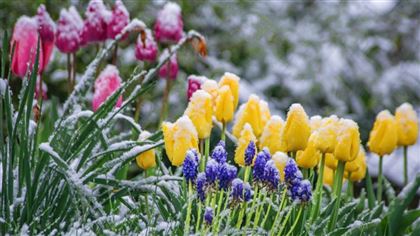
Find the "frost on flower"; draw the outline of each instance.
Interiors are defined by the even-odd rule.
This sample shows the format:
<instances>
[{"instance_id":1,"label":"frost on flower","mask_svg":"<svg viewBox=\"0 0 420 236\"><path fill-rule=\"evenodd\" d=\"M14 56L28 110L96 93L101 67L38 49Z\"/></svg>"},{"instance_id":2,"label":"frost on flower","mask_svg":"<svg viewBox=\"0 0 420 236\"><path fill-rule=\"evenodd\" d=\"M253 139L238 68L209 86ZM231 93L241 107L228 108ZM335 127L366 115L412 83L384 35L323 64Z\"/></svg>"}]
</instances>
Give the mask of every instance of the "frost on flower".
<instances>
[{"instance_id":1,"label":"frost on flower","mask_svg":"<svg viewBox=\"0 0 420 236\"><path fill-rule=\"evenodd\" d=\"M119 88L121 84L121 80L118 69L113 65L108 65L100 74L95 82L94 89L94 95L92 104L93 106L93 110L96 111L103 102L115 91ZM122 102L122 96L120 96L117 101L116 105L117 107L121 106Z\"/></svg>"},{"instance_id":2,"label":"frost on flower","mask_svg":"<svg viewBox=\"0 0 420 236\"><path fill-rule=\"evenodd\" d=\"M79 48L81 43L81 39L80 35L82 31L83 27L83 23L82 19L77 11L73 5L68 10L64 9L61 10L59 19L57 24L56 39L56 45L59 50L64 53L72 53L76 52Z\"/></svg>"},{"instance_id":3,"label":"frost on flower","mask_svg":"<svg viewBox=\"0 0 420 236\"><path fill-rule=\"evenodd\" d=\"M112 10L112 15L107 27L107 37L111 39L114 39L116 35L117 35L122 32L123 29L129 24L130 20L130 18L129 13L121 0L116 0Z\"/></svg>"},{"instance_id":4,"label":"frost on flower","mask_svg":"<svg viewBox=\"0 0 420 236\"><path fill-rule=\"evenodd\" d=\"M85 13L86 18L84 22L83 30L81 35L82 39L82 45L93 42L99 42L107 40L107 27L112 17L112 13L107 9L102 0L91 0L88 5L87 9Z\"/></svg>"},{"instance_id":5,"label":"frost on flower","mask_svg":"<svg viewBox=\"0 0 420 236\"><path fill-rule=\"evenodd\" d=\"M181 9L177 3L168 2L158 14L154 28L156 39L161 42L173 41L177 42L183 35L183 23L181 13Z\"/></svg>"}]
</instances>

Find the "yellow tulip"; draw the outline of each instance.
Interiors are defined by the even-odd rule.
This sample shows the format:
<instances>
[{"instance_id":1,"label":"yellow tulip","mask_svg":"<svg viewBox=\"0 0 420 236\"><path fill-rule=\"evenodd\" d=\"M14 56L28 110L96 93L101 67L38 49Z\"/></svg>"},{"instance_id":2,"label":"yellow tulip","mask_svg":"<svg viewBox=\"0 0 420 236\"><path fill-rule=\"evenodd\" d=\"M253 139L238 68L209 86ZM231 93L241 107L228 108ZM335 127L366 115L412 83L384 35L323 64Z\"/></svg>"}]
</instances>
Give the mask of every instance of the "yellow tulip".
<instances>
[{"instance_id":1,"label":"yellow tulip","mask_svg":"<svg viewBox=\"0 0 420 236\"><path fill-rule=\"evenodd\" d=\"M311 132L311 129L309 125L309 121L308 117L303 108L300 104L293 104L289 109L287 116L286 122L282 134L282 139L285 144L286 151L294 151L303 150L306 148L307 142Z\"/></svg>"},{"instance_id":2,"label":"yellow tulip","mask_svg":"<svg viewBox=\"0 0 420 236\"><path fill-rule=\"evenodd\" d=\"M154 149L152 149L138 155L136 158L136 162L139 168L146 170L150 168L152 168L156 166L155 152ZM150 137L150 133L146 131L143 131L140 136L139 139L139 141L143 141L147 140L148 137Z\"/></svg>"},{"instance_id":3,"label":"yellow tulip","mask_svg":"<svg viewBox=\"0 0 420 236\"><path fill-rule=\"evenodd\" d=\"M315 144L316 148L322 152L320 153L333 153L335 148L337 135L338 127L338 118L335 116L331 116L323 119L320 126L315 132L319 133L318 134Z\"/></svg>"},{"instance_id":4,"label":"yellow tulip","mask_svg":"<svg viewBox=\"0 0 420 236\"><path fill-rule=\"evenodd\" d=\"M377 115L373 128L370 133L368 144L370 151L375 153L380 156L392 153L395 148L396 148L398 139L397 123L395 119L388 110L384 110Z\"/></svg>"},{"instance_id":5,"label":"yellow tulip","mask_svg":"<svg viewBox=\"0 0 420 236\"><path fill-rule=\"evenodd\" d=\"M209 137L211 132L212 126L212 116L213 112L211 95L203 90L197 90L192 96L189 103L187 108L184 114L190 118L194 125L197 131L199 139L203 139Z\"/></svg>"},{"instance_id":6,"label":"yellow tulip","mask_svg":"<svg viewBox=\"0 0 420 236\"><path fill-rule=\"evenodd\" d=\"M409 103L405 103L396 108L395 118L397 122L398 138L398 146L409 146L415 144L417 140L419 131L417 114Z\"/></svg>"},{"instance_id":7,"label":"yellow tulip","mask_svg":"<svg viewBox=\"0 0 420 236\"><path fill-rule=\"evenodd\" d=\"M352 182L356 182L360 181L364 179L366 174L366 164L364 164L359 167L357 171L351 173L350 178L350 179Z\"/></svg>"},{"instance_id":8,"label":"yellow tulip","mask_svg":"<svg viewBox=\"0 0 420 236\"><path fill-rule=\"evenodd\" d=\"M358 171L359 168L361 168L361 166L366 164L365 161L365 152L362 146L361 146L359 150L359 152L355 160L354 160L350 162L346 162L345 166L345 170L349 172L354 172Z\"/></svg>"},{"instance_id":9,"label":"yellow tulip","mask_svg":"<svg viewBox=\"0 0 420 236\"><path fill-rule=\"evenodd\" d=\"M321 153L317 149L315 145L315 140L318 138L316 133L315 133L310 136L310 137L308 141L307 146L304 151L300 150L297 152L296 161L296 162L299 167L306 168L306 169L313 168L317 165L321 157Z\"/></svg>"},{"instance_id":10,"label":"yellow tulip","mask_svg":"<svg viewBox=\"0 0 420 236\"><path fill-rule=\"evenodd\" d=\"M237 107L239 99L239 84L240 78L236 75L235 74L226 72L222 77L220 81L219 82L219 86L220 88L226 85L229 86L232 93L233 99L233 109L234 111Z\"/></svg>"},{"instance_id":11,"label":"yellow tulip","mask_svg":"<svg viewBox=\"0 0 420 236\"><path fill-rule=\"evenodd\" d=\"M323 180L323 184L326 185L330 186L331 187L333 186L334 178L334 173L333 169L326 167L324 169Z\"/></svg>"},{"instance_id":12,"label":"yellow tulip","mask_svg":"<svg viewBox=\"0 0 420 236\"><path fill-rule=\"evenodd\" d=\"M318 115L314 116L313 115L310 119L309 123L310 123L311 132L313 132L317 130L317 129L321 127L322 121L322 117Z\"/></svg>"},{"instance_id":13,"label":"yellow tulip","mask_svg":"<svg viewBox=\"0 0 420 236\"><path fill-rule=\"evenodd\" d=\"M337 141L335 147L334 153L334 157L338 160L344 161L346 162L354 160L357 156L359 152L360 144L360 136L358 124L353 121L348 119L341 119L338 123Z\"/></svg>"},{"instance_id":14,"label":"yellow tulip","mask_svg":"<svg viewBox=\"0 0 420 236\"><path fill-rule=\"evenodd\" d=\"M285 148L281 139L281 132L284 125L284 122L282 118L278 116L275 115L271 117L271 118L264 127L263 132L260 138L259 146L261 150L266 146L269 150L271 154L272 154L279 151L285 151Z\"/></svg>"},{"instance_id":15,"label":"yellow tulip","mask_svg":"<svg viewBox=\"0 0 420 236\"><path fill-rule=\"evenodd\" d=\"M336 159L335 158L333 154L329 153L328 152L325 156L325 165L329 168L335 170L337 169L338 164L338 160Z\"/></svg>"},{"instance_id":16,"label":"yellow tulip","mask_svg":"<svg viewBox=\"0 0 420 236\"><path fill-rule=\"evenodd\" d=\"M217 99L216 97L215 110L215 116L217 120L221 122L226 123L232 120L233 119L234 111L234 98L230 89L229 86L225 85L219 89Z\"/></svg>"},{"instance_id":17,"label":"yellow tulip","mask_svg":"<svg viewBox=\"0 0 420 236\"><path fill-rule=\"evenodd\" d=\"M257 95L251 95L246 103L242 105L237 113L235 118L235 122L232 131L233 135L237 138L239 138L244 125L244 124L249 123L253 129L254 134L258 137L260 136L263 130L265 124L270 117L270 113L268 109L268 105L264 102L259 99Z\"/></svg>"},{"instance_id":18,"label":"yellow tulip","mask_svg":"<svg viewBox=\"0 0 420 236\"><path fill-rule=\"evenodd\" d=\"M284 181L284 169L288 160L288 156L283 152L275 152L272 156L272 161L273 159L274 163L280 174L281 181Z\"/></svg>"},{"instance_id":19,"label":"yellow tulip","mask_svg":"<svg viewBox=\"0 0 420 236\"><path fill-rule=\"evenodd\" d=\"M165 122L162 125L162 129L164 137L165 147L167 155L171 163L175 166L179 166L183 164L186 154L189 149L198 149L198 137L197 132L192 122L189 117L184 115L178 119L175 123Z\"/></svg>"},{"instance_id":20,"label":"yellow tulip","mask_svg":"<svg viewBox=\"0 0 420 236\"><path fill-rule=\"evenodd\" d=\"M215 109L216 101L218 94L218 92L219 88L217 82L213 80L208 79L201 85L201 89L205 91L211 95L212 99L213 109Z\"/></svg>"},{"instance_id":21,"label":"yellow tulip","mask_svg":"<svg viewBox=\"0 0 420 236\"><path fill-rule=\"evenodd\" d=\"M244 126L238 141L237 147L235 151L235 155L234 160L237 164L241 166L245 166L245 152L251 140L252 141L256 144L257 140L253 132L252 128L250 124L246 123ZM254 160L255 156L253 159Z\"/></svg>"}]
</instances>

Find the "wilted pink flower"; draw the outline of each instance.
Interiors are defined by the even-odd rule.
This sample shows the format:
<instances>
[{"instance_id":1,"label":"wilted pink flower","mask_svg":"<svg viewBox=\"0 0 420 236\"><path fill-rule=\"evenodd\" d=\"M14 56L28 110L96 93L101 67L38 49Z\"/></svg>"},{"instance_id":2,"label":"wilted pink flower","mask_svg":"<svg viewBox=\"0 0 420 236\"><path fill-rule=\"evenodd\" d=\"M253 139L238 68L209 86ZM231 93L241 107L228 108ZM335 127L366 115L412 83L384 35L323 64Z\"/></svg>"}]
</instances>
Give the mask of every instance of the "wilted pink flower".
<instances>
[{"instance_id":1,"label":"wilted pink flower","mask_svg":"<svg viewBox=\"0 0 420 236\"><path fill-rule=\"evenodd\" d=\"M82 19L77 11L74 6L72 6L68 9L70 10L62 9L60 13L60 17L58 21L56 35L56 45L59 50L64 53L72 53L76 52L79 48L81 43L81 39L80 35L83 28L83 23Z\"/></svg>"},{"instance_id":2,"label":"wilted pink flower","mask_svg":"<svg viewBox=\"0 0 420 236\"><path fill-rule=\"evenodd\" d=\"M150 30L146 30L146 39L144 44L143 42L140 34L138 37L135 50L135 55L138 60L145 61L155 61L157 56L158 48L156 41L154 39Z\"/></svg>"},{"instance_id":3,"label":"wilted pink flower","mask_svg":"<svg viewBox=\"0 0 420 236\"><path fill-rule=\"evenodd\" d=\"M177 59L176 54L173 54L170 58L168 62L167 62L160 68L159 72L159 76L163 78L167 78L170 79L175 80L177 76L179 68L178 67ZM168 50L164 50L159 59L159 61L160 61L164 60L162 59L168 56L169 54Z\"/></svg>"},{"instance_id":4,"label":"wilted pink flower","mask_svg":"<svg viewBox=\"0 0 420 236\"><path fill-rule=\"evenodd\" d=\"M98 42L107 40L107 26L111 18L112 14L105 6L102 0L91 0L88 5L87 10L85 13L86 19L84 20L84 24L81 36L82 40L82 45L93 42Z\"/></svg>"},{"instance_id":5,"label":"wilted pink flower","mask_svg":"<svg viewBox=\"0 0 420 236\"><path fill-rule=\"evenodd\" d=\"M15 49L12 60L12 72L17 76L23 78L26 74L28 70L31 70L35 61L37 48L38 36L38 25L36 19L25 16L21 16L16 23L14 28L12 37L11 42L11 46L15 45ZM42 44L40 45L39 60L39 74L42 70L43 63L43 55Z\"/></svg>"},{"instance_id":6,"label":"wilted pink flower","mask_svg":"<svg viewBox=\"0 0 420 236\"><path fill-rule=\"evenodd\" d=\"M95 82L94 88L93 105L93 110L96 111L107 98L115 91L119 88L121 84L121 80L118 69L113 65L108 65L100 74ZM122 95L117 99L116 107L120 107L122 103Z\"/></svg>"},{"instance_id":7,"label":"wilted pink flower","mask_svg":"<svg viewBox=\"0 0 420 236\"><path fill-rule=\"evenodd\" d=\"M42 82L42 86L40 83L40 76L38 76L37 79L37 81L35 85L35 98L38 99L40 94L42 95L42 99L45 100L48 98L47 95L47 90L48 92L47 86L44 82L43 80Z\"/></svg>"},{"instance_id":8,"label":"wilted pink flower","mask_svg":"<svg viewBox=\"0 0 420 236\"><path fill-rule=\"evenodd\" d=\"M181 9L177 3L168 2L158 14L154 28L156 40L160 42L174 41L176 42L183 37L183 22L181 14Z\"/></svg>"},{"instance_id":9,"label":"wilted pink flower","mask_svg":"<svg viewBox=\"0 0 420 236\"><path fill-rule=\"evenodd\" d=\"M38 25L38 31L41 38L42 47L43 53L43 64L41 67L41 72L48 65L50 58L52 52L54 47L54 40L56 27L55 24L46 10L45 5L41 4L38 8L36 18Z\"/></svg>"},{"instance_id":10,"label":"wilted pink flower","mask_svg":"<svg viewBox=\"0 0 420 236\"><path fill-rule=\"evenodd\" d=\"M107 27L107 34L108 38L113 39L120 33L129 22L130 20L129 13L121 0L116 0L114 6L112 10L112 15ZM123 36L126 37L127 35Z\"/></svg>"},{"instance_id":11,"label":"wilted pink flower","mask_svg":"<svg viewBox=\"0 0 420 236\"><path fill-rule=\"evenodd\" d=\"M202 84L208 79L204 76L191 75L188 77L188 81L187 96L188 100L190 99L194 92L200 89Z\"/></svg>"}]
</instances>

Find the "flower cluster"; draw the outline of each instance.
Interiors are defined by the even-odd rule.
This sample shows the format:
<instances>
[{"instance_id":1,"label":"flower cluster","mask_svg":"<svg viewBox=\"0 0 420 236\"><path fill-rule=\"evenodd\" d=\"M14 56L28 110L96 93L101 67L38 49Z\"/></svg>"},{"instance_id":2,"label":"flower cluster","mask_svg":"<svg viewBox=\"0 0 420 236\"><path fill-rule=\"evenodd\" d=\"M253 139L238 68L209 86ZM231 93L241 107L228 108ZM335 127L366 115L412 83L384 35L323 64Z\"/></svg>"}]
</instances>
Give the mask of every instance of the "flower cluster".
<instances>
[{"instance_id":1,"label":"flower cluster","mask_svg":"<svg viewBox=\"0 0 420 236\"><path fill-rule=\"evenodd\" d=\"M302 174L298 167L297 167L296 163L293 159L289 159L284 169L285 176L285 180L288 191L288 195L290 196L293 201L300 203L305 203L310 201L312 197L312 190L311 183L307 180L303 180Z\"/></svg>"},{"instance_id":2,"label":"flower cluster","mask_svg":"<svg viewBox=\"0 0 420 236\"><path fill-rule=\"evenodd\" d=\"M247 202L251 200L253 194L250 186L249 183L244 183L241 179L237 178L235 178L232 182L232 190L231 194L232 202L235 203L244 201Z\"/></svg>"},{"instance_id":3,"label":"flower cluster","mask_svg":"<svg viewBox=\"0 0 420 236\"><path fill-rule=\"evenodd\" d=\"M198 171L199 159L197 151L193 149L189 149L191 150L188 150L183 164L183 169L182 167L183 174L187 182L194 182L197 177Z\"/></svg>"}]
</instances>

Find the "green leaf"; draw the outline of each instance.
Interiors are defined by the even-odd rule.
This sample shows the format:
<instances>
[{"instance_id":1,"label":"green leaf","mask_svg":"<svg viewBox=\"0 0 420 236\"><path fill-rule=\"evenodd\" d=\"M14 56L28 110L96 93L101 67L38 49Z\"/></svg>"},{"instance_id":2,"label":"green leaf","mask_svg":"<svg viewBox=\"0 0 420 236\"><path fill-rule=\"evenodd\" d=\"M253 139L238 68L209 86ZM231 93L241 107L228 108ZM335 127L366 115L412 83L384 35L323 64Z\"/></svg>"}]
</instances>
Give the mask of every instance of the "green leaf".
<instances>
[{"instance_id":1,"label":"green leaf","mask_svg":"<svg viewBox=\"0 0 420 236\"><path fill-rule=\"evenodd\" d=\"M370 177L368 168L366 168L366 187L368 195L368 205L371 210L374 206L376 199L374 194L372 182L371 177Z\"/></svg>"}]
</instances>

